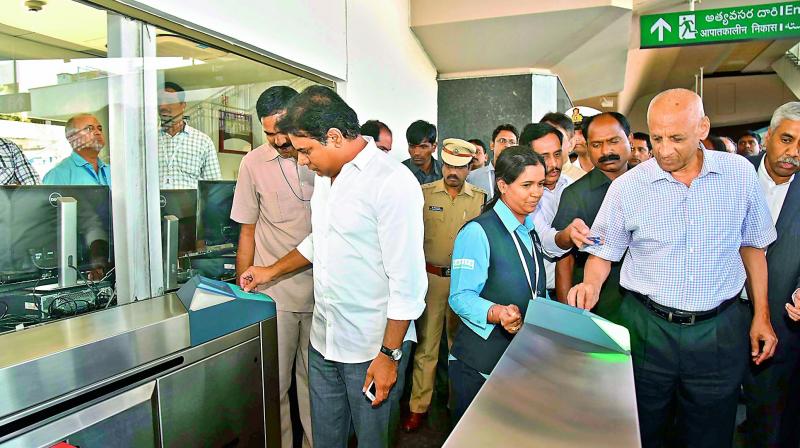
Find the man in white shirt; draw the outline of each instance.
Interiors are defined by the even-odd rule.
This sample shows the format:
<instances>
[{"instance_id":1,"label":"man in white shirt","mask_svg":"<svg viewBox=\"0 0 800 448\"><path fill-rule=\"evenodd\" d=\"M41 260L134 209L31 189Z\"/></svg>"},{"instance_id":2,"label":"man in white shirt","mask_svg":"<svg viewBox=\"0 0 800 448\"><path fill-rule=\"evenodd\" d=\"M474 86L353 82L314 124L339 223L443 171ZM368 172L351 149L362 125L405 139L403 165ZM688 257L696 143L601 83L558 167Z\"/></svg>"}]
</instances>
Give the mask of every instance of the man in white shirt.
<instances>
[{"instance_id":1,"label":"man in white shirt","mask_svg":"<svg viewBox=\"0 0 800 448\"><path fill-rule=\"evenodd\" d=\"M278 125L298 152L298 162L318 174L312 199L312 233L294 250L268 267L253 267L241 274L240 283L247 290L313 263L315 304L309 353L309 377L313 437L315 445L323 447L346 447L352 422L360 447L387 447L390 409L386 401L392 394L402 353L400 347L410 322L422 314L427 286L423 245L422 193L413 174L399 162L382 154L372 139L360 136L357 115L334 91L322 86L311 86L287 104L287 113Z\"/></svg>"},{"instance_id":2,"label":"man in white shirt","mask_svg":"<svg viewBox=\"0 0 800 448\"><path fill-rule=\"evenodd\" d=\"M562 133L562 161L561 174L567 176L573 183L582 177L587 173L578 166L574 166L569 157L571 153L573 153L576 129L572 119L564 113L556 112L549 112L542 117L539 123L546 123L554 127ZM577 162L577 153L576 155L576 164Z\"/></svg>"},{"instance_id":3,"label":"man in white shirt","mask_svg":"<svg viewBox=\"0 0 800 448\"><path fill-rule=\"evenodd\" d=\"M546 168L545 185L542 196L536 208L532 214L536 230L539 235L544 248L544 240L548 241L545 258L546 287L551 298L555 299L555 263L558 257L566 253L568 249L562 249L555 244L556 229L552 228L552 223L558 209L561 196L565 188L574 181L562 173L562 150L563 134L555 127L547 123L533 123L528 125L523 129L520 139L520 144L530 148L544 159Z\"/></svg>"}]
</instances>

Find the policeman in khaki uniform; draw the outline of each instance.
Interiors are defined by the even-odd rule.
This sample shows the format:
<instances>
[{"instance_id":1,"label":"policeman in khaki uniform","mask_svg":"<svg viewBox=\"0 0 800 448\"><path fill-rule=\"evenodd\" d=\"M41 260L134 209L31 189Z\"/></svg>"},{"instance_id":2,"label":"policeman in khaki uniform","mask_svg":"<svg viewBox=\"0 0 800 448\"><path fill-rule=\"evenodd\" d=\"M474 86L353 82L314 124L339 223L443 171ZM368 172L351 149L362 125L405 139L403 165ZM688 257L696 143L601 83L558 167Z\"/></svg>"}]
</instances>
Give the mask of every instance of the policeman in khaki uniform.
<instances>
[{"instance_id":1,"label":"policeman in khaki uniform","mask_svg":"<svg viewBox=\"0 0 800 448\"><path fill-rule=\"evenodd\" d=\"M410 414L403 424L404 431L413 431L419 428L431 402L442 331L446 323L449 349L460 319L448 307L451 258L455 237L463 225L480 214L482 205L486 202L487 192L466 182L466 178L470 171L470 165L476 153L476 146L463 140L451 138L444 140L441 156L443 163L443 179L422 185L424 200L424 248L428 278L428 289L426 297L426 309L416 323L418 343L413 360L412 388L410 402Z\"/></svg>"}]
</instances>

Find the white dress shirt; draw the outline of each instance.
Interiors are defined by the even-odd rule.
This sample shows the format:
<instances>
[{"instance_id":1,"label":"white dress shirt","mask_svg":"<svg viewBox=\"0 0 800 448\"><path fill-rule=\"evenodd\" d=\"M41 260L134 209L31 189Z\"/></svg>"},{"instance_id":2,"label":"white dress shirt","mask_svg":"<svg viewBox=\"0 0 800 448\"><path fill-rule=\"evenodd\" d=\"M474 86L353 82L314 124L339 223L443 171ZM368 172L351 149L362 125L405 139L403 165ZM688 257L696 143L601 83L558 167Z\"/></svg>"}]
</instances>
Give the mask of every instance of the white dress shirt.
<instances>
[{"instance_id":1,"label":"white dress shirt","mask_svg":"<svg viewBox=\"0 0 800 448\"><path fill-rule=\"evenodd\" d=\"M766 156L761 160L758 172L759 183L764 194L769 209L772 216L773 224L776 224L793 178L793 174L788 181L777 185L767 172L765 165Z\"/></svg>"},{"instance_id":2,"label":"white dress shirt","mask_svg":"<svg viewBox=\"0 0 800 448\"><path fill-rule=\"evenodd\" d=\"M304 257L313 262L315 306L310 338L312 346L327 360L346 363L362 363L376 358L382 344L387 320L416 320L424 310L427 285L423 247L423 196L417 180L407 168L393 158L385 156L370 138L365 138L369 144L351 161L344 165L333 183L326 177L316 177L314 193L311 200L312 218L312 233L296 248Z\"/></svg>"},{"instance_id":3,"label":"white dress shirt","mask_svg":"<svg viewBox=\"0 0 800 448\"><path fill-rule=\"evenodd\" d=\"M769 175L765 167L765 161L766 157L763 157L759 165L758 174L759 184L764 194L774 225L777 223L786 196L794 176L793 174L788 181L778 185L774 181ZM747 288L743 288L741 298L748 300Z\"/></svg>"},{"instance_id":4,"label":"white dress shirt","mask_svg":"<svg viewBox=\"0 0 800 448\"><path fill-rule=\"evenodd\" d=\"M540 238L544 253L544 264L545 268L547 289L555 289L555 263L556 259L568 251L557 246L555 239L558 230L552 227L552 223L555 217L560 201L561 196L565 188L573 183L573 180L562 173L553 191L545 187L541 198L535 210L531 215L534 223L535 229Z\"/></svg>"}]
</instances>

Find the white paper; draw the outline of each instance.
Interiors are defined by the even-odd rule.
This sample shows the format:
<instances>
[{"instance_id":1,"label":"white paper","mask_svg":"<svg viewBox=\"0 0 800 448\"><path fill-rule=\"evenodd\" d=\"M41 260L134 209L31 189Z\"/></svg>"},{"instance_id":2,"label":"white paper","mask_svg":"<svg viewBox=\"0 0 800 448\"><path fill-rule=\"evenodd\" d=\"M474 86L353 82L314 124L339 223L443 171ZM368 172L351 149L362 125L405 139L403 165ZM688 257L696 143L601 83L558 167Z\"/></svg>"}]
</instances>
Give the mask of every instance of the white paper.
<instances>
[{"instance_id":1,"label":"white paper","mask_svg":"<svg viewBox=\"0 0 800 448\"><path fill-rule=\"evenodd\" d=\"M234 300L236 298L225 295L210 292L200 288L196 288L190 308L191 311L196 311L213 306Z\"/></svg>"}]
</instances>

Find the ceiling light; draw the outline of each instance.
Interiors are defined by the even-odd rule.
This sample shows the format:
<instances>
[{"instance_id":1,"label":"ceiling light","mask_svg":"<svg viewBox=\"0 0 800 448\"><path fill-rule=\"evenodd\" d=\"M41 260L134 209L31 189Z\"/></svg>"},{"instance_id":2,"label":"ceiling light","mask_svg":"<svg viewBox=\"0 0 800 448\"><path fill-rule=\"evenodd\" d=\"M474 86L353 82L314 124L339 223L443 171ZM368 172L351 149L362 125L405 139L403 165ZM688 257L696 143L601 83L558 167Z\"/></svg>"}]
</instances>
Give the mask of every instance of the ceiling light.
<instances>
[{"instance_id":1,"label":"ceiling light","mask_svg":"<svg viewBox=\"0 0 800 448\"><path fill-rule=\"evenodd\" d=\"M46 4L48 0L25 0L24 5L30 12L36 12L41 11Z\"/></svg>"}]
</instances>

